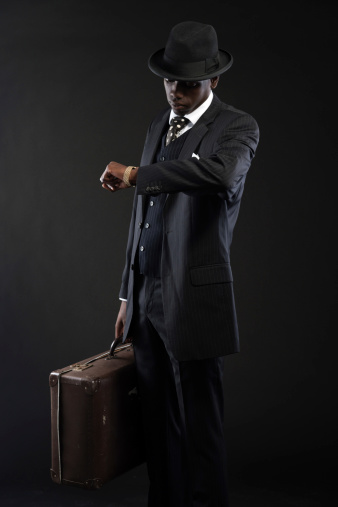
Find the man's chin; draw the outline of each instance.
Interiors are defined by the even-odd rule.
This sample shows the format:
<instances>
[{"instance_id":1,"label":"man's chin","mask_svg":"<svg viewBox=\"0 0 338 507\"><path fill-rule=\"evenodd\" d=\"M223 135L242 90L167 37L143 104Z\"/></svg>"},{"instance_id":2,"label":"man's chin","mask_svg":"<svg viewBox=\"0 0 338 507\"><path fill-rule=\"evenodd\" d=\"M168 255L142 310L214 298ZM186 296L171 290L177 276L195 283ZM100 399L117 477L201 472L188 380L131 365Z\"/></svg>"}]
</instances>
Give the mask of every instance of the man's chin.
<instances>
[{"instance_id":1,"label":"man's chin","mask_svg":"<svg viewBox=\"0 0 338 507\"><path fill-rule=\"evenodd\" d=\"M175 113L175 114L183 116L183 115L188 113L189 111L187 107L182 105L171 105L172 108Z\"/></svg>"},{"instance_id":2,"label":"man's chin","mask_svg":"<svg viewBox=\"0 0 338 507\"><path fill-rule=\"evenodd\" d=\"M173 112L174 110L175 115L179 116L183 116L182 117L186 115L186 113L187 115L189 111L180 109L181 110L175 110L174 108Z\"/></svg>"}]
</instances>

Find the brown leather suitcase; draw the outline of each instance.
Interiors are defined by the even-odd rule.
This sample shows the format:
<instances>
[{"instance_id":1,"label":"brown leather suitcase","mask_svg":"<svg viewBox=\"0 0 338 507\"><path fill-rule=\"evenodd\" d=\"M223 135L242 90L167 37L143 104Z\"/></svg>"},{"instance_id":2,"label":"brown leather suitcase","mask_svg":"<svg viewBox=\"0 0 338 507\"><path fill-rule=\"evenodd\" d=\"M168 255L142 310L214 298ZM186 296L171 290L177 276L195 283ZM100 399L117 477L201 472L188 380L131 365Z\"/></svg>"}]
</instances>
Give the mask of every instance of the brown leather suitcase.
<instances>
[{"instance_id":1,"label":"brown leather suitcase","mask_svg":"<svg viewBox=\"0 0 338 507\"><path fill-rule=\"evenodd\" d=\"M118 341L114 341L110 351L106 352L65 368L53 371L50 375L51 413L51 442L52 446L51 465L51 478L56 483L78 486L89 489L99 489L104 483L144 462L144 445L139 402L136 387L136 372L133 349L130 344L116 347Z\"/></svg>"}]
</instances>

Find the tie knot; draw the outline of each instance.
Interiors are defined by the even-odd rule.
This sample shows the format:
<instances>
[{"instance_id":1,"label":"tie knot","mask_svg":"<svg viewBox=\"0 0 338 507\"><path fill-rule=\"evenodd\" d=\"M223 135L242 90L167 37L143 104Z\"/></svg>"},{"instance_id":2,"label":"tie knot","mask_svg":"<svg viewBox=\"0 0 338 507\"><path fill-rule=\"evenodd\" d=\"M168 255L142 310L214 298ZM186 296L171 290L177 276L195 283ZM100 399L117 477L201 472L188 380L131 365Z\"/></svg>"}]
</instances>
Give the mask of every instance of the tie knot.
<instances>
[{"instance_id":1,"label":"tie knot","mask_svg":"<svg viewBox=\"0 0 338 507\"><path fill-rule=\"evenodd\" d=\"M166 145L173 141L180 135L180 132L189 122L188 118L176 116L171 119L169 128L166 139Z\"/></svg>"},{"instance_id":2,"label":"tie knot","mask_svg":"<svg viewBox=\"0 0 338 507\"><path fill-rule=\"evenodd\" d=\"M187 118L183 117L176 116L171 119L170 124L172 126L176 129L179 130L183 128L189 121Z\"/></svg>"}]
</instances>

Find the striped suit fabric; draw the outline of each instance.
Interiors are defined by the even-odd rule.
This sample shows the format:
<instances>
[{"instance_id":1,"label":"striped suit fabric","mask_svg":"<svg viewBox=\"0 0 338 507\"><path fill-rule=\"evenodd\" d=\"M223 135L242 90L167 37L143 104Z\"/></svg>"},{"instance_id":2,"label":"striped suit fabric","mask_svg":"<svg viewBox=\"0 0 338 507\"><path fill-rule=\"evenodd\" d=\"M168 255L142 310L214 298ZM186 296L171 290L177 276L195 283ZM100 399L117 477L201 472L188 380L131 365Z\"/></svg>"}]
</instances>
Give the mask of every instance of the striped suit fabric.
<instances>
[{"instance_id":1,"label":"striped suit fabric","mask_svg":"<svg viewBox=\"0 0 338 507\"><path fill-rule=\"evenodd\" d=\"M168 127L169 108L156 117L149 128L139 170L128 240L125 265L120 293L120 297L128 300L124 340L128 335L133 312L134 282L134 267L141 231L138 224L144 222L145 205L147 196L165 194L165 202L162 215L163 233L160 256L163 301L165 310L164 316L168 343L175 358L180 361L218 357L239 351L239 339L230 260L230 249L233 231L238 215L246 177L258 143L259 133L257 123L250 115L223 103L215 95L212 104L193 127L185 139L177 159L156 162L156 155L164 130Z\"/></svg>"}]
</instances>

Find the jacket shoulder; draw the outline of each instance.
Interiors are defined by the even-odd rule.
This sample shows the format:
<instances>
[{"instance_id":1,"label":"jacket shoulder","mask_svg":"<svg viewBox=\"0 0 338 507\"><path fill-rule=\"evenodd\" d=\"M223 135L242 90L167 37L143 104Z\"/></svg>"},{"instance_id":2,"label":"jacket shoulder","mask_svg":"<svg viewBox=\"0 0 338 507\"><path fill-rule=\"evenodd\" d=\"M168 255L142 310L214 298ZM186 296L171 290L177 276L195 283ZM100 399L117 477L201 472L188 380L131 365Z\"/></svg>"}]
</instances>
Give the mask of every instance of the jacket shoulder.
<instances>
[{"instance_id":1,"label":"jacket shoulder","mask_svg":"<svg viewBox=\"0 0 338 507\"><path fill-rule=\"evenodd\" d=\"M226 103L222 102L218 98L219 111L219 115L224 118L227 118L230 122L235 121L241 120L247 123L253 128L258 130L258 124L254 117L250 114L244 111Z\"/></svg>"}]
</instances>

